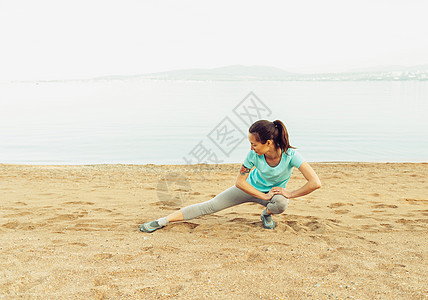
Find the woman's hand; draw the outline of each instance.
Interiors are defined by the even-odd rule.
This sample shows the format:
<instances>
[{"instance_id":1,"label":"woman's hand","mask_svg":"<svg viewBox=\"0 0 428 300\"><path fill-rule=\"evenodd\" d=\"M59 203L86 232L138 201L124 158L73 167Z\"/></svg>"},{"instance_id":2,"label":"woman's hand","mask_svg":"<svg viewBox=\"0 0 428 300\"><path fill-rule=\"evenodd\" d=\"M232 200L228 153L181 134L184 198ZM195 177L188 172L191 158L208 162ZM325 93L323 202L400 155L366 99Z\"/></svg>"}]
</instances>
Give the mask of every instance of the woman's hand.
<instances>
[{"instance_id":1,"label":"woman's hand","mask_svg":"<svg viewBox=\"0 0 428 300\"><path fill-rule=\"evenodd\" d=\"M267 193L265 195L265 199L263 200L270 201L271 199L275 194L273 191L274 190L272 189Z\"/></svg>"},{"instance_id":2,"label":"woman's hand","mask_svg":"<svg viewBox=\"0 0 428 300\"><path fill-rule=\"evenodd\" d=\"M272 193L272 198L273 196L273 195L278 194L285 196L287 198L291 198L291 192L281 187L274 187L269 191L268 195L270 193Z\"/></svg>"}]
</instances>

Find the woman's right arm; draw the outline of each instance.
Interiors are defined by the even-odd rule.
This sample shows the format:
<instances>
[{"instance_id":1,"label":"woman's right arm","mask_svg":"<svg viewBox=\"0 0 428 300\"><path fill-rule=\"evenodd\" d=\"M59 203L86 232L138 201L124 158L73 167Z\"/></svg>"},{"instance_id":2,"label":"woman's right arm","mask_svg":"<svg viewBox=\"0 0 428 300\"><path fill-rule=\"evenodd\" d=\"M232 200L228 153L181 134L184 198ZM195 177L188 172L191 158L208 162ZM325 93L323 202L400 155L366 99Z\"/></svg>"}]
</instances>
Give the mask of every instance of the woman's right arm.
<instances>
[{"instance_id":1,"label":"woman's right arm","mask_svg":"<svg viewBox=\"0 0 428 300\"><path fill-rule=\"evenodd\" d=\"M271 196L271 191L267 194L264 193L259 191L246 181L247 178L251 170L243 165L242 165L238 174L238 176L235 185L238 188L242 190L248 194L257 198L268 201L272 198L273 194Z\"/></svg>"}]
</instances>

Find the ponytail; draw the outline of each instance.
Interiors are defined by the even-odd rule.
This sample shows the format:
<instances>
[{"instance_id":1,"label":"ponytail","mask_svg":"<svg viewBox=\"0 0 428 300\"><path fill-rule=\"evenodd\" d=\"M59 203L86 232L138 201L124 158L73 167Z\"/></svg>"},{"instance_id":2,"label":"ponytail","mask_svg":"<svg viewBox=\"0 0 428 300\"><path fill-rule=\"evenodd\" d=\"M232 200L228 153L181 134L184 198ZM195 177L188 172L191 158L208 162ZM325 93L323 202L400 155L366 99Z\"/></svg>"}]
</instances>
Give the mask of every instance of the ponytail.
<instances>
[{"instance_id":1,"label":"ponytail","mask_svg":"<svg viewBox=\"0 0 428 300\"><path fill-rule=\"evenodd\" d=\"M286 153L289 148L294 148L294 147L290 145L288 132L285 126L282 121L278 120L274 120L273 123L275 127L275 131L279 131L278 132L275 139L274 140L276 144L281 149Z\"/></svg>"}]
</instances>

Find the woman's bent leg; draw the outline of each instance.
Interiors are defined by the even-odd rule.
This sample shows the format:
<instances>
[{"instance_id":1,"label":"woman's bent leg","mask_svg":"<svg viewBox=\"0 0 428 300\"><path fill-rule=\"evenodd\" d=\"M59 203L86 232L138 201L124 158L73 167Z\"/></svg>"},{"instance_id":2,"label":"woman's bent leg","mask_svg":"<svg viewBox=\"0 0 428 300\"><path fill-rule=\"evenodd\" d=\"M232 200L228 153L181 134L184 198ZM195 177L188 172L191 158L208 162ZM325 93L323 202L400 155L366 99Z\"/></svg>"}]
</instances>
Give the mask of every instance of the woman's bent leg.
<instances>
[{"instance_id":1,"label":"woman's bent leg","mask_svg":"<svg viewBox=\"0 0 428 300\"><path fill-rule=\"evenodd\" d=\"M288 207L289 201L289 199L282 195L277 194L273 196L267 205L267 209L272 213L275 214L280 214L285 211Z\"/></svg>"},{"instance_id":2,"label":"woman's bent leg","mask_svg":"<svg viewBox=\"0 0 428 300\"><path fill-rule=\"evenodd\" d=\"M183 220L189 220L197 217L202 215L211 214L230 207L250 201L254 201L256 198L246 193L234 185L216 196L210 200L201 203L195 204L185 207L181 209L183 216Z\"/></svg>"}]
</instances>

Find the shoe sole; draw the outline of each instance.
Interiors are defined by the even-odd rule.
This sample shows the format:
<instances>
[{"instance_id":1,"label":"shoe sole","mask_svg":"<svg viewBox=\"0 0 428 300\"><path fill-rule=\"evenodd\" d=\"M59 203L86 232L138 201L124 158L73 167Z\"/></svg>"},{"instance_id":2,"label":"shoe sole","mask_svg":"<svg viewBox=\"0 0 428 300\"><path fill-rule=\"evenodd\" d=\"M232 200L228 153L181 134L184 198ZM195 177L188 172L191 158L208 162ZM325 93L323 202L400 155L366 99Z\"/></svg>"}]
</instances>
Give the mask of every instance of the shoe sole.
<instances>
[{"instance_id":1,"label":"shoe sole","mask_svg":"<svg viewBox=\"0 0 428 300\"><path fill-rule=\"evenodd\" d=\"M139 226L141 232L150 233L151 233L157 230L158 229L162 228L161 227L159 228L149 228L146 226L144 225L146 224L142 224L141 226L140 224L140 228Z\"/></svg>"},{"instance_id":2,"label":"shoe sole","mask_svg":"<svg viewBox=\"0 0 428 300\"><path fill-rule=\"evenodd\" d=\"M276 225L274 221L272 221L273 223L273 227L267 227L266 222L265 224L265 220L262 215L261 217L260 215L261 221L262 219L263 227L266 229L273 229L277 226Z\"/></svg>"}]
</instances>

